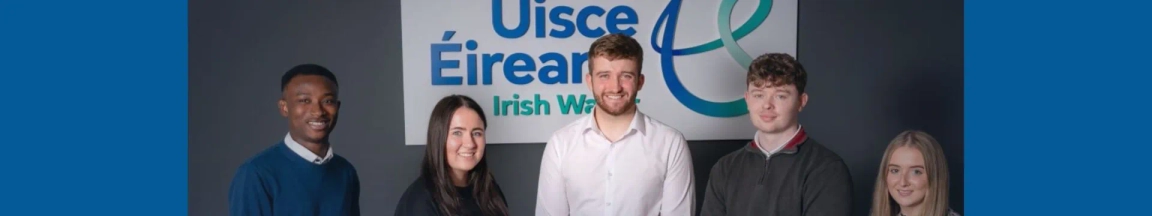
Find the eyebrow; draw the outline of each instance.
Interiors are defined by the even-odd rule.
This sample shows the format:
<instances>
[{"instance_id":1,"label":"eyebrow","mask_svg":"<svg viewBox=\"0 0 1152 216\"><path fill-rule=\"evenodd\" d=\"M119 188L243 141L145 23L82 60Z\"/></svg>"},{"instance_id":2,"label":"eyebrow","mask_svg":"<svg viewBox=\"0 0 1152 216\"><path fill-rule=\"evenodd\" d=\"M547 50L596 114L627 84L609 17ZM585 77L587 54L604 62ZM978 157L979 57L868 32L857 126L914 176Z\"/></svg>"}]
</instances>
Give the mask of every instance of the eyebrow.
<instances>
[{"instance_id":1,"label":"eyebrow","mask_svg":"<svg viewBox=\"0 0 1152 216\"><path fill-rule=\"evenodd\" d=\"M638 74L638 72L632 71L622 71L619 73L624 74ZM610 71L598 71L593 73L594 74L598 75L608 73L612 72Z\"/></svg>"},{"instance_id":2,"label":"eyebrow","mask_svg":"<svg viewBox=\"0 0 1152 216\"><path fill-rule=\"evenodd\" d=\"M787 89L776 88L772 87L752 87L750 91L761 91L761 92L770 90L774 90L778 91L775 93L792 93L792 91Z\"/></svg>"},{"instance_id":3,"label":"eyebrow","mask_svg":"<svg viewBox=\"0 0 1152 216\"><path fill-rule=\"evenodd\" d=\"M312 95L310 93L302 92L298 92L297 94L296 92L296 96L308 96ZM333 96L337 95L333 92L328 92L320 95L324 96Z\"/></svg>"},{"instance_id":4,"label":"eyebrow","mask_svg":"<svg viewBox=\"0 0 1152 216\"><path fill-rule=\"evenodd\" d=\"M467 128L463 127L454 127L450 128L450 130L468 130ZM477 127L479 128L474 128L471 130L479 130L483 131L485 129Z\"/></svg>"},{"instance_id":5,"label":"eyebrow","mask_svg":"<svg viewBox=\"0 0 1152 216\"><path fill-rule=\"evenodd\" d=\"M909 169L915 168L919 168L924 169L924 166L920 165L912 165L914 166L910 166ZM888 167L895 167L899 168L902 166L895 164L889 164Z\"/></svg>"}]
</instances>

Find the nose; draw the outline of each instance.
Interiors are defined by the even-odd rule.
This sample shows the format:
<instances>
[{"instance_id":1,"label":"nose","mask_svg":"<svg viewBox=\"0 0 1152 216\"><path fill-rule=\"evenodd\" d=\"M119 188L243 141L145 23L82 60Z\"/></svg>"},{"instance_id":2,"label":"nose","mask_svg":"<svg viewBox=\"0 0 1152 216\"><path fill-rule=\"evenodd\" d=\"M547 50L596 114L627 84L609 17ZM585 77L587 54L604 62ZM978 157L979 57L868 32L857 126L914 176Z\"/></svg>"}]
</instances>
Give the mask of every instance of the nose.
<instances>
[{"instance_id":1,"label":"nose","mask_svg":"<svg viewBox=\"0 0 1152 216\"><path fill-rule=\"evenodd\" d=\"M462 142L461 148L471 149L476 147L476 140L474 137L470 136L465 136L467 137L463 139Z\"/></svg>"},{"instance_id":2,"label":"nose","mask_svg":"<svg viewBox=\"0 0 1152 216\"><path fill-rule=\"evenodd\" d=\"M908 186L910 183L909 179L910 177L909 175L902 173L899 179L898 185L901 186Z\"/></svg>"},{"instance_id":3,"label":"nose","mask_svg":"<svg viewBox=\"0 0 1152 216\"><path fill-rule=\"evenodd\" d=\"M762 108L766 110L770 110L774 109L774 98L773 100L770 96L767 100L766 98L765 100L762 104Z\"/></svg>"},{"instance_id":4,"label":"nose","mask_svg":"<svg viewBox=\"0 0 1152 216\"><path fill-rule=\"evenodd\" d=\"M610 92L618 92L622 90L622 82L620 78L618 77L612 77L607 83L606 89Z\"/></svg>"},{"instance_id":5,"label":"nose","mask_svg":"<svg viewBox=\"0 0 1152 216\"><path fill-rule=\"evenodd\" d=\"M327 112L324 108L323 110L323 105L320 103L314 103L310 106L308 106L308 113L312 115L313 116L322 116L328 113Z\"/></svg>"}]
</instances>

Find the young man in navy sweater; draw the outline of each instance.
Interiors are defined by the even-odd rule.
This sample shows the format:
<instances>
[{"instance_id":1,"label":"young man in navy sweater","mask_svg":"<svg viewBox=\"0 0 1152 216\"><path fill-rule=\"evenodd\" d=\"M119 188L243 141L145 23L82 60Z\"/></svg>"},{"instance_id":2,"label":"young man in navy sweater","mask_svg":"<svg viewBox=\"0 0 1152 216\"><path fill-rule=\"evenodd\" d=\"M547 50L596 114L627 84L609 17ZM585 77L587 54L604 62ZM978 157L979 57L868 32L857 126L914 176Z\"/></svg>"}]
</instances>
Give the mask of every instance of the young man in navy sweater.
<instances>
[{"instance_id":1,"label":"young man in navy sweater","mask_svg":"<svg viewBox=\"0 0 1152 216\"><path fill-rule=\"evenodd\" d=\"M313 216L328 215L338 216L359 215L359 180L355 168L341 156L334 154L329 142L329 135L335 126L340 103L338 96L338 85L335 75L321 65L303 64L290 69L281 79L282 96L278 103L280 114L289 120L289 132L281 141L249 159L240 166L231 184L229 195L230 214L234 216L269 215L306 215Z\"/></svg>"}]
</instances>

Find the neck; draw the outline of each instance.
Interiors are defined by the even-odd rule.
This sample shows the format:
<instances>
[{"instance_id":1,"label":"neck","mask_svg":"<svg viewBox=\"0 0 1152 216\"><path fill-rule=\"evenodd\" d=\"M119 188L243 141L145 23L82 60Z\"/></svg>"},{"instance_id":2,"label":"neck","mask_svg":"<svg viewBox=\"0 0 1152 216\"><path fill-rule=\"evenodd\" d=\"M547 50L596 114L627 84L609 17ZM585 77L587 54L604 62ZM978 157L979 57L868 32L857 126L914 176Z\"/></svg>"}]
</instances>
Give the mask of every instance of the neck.
<instances>
[{"instance_id":1,"label":"neck","mask_svg":"<svg viewBox=\"0 0 1152 216\"><path fill-rule=\"evenodd\" d=\"M607 137L611 141L615 141L620 138L630 125L636 114L636 108L634 107L620 115L613 116L600 109L595 109L593 114L596 125Z\"/></svg>"},{"instance_id":2,"label":"neck","mask_svg":"<svg viewBox=\"0 0 1152 216\"><path fill-rule=\"evenodd\" d=\"M799 125L793 125L784 130L774 133L772 133L761 131L757 136L759 146L767 151L771 151L781 146L786 144L785 142L789 141L796 134L799 129Z\"/></svg>"},{"instance_id":3,"label":"neck","mask_svg":"<svg viewBox=\"0 0 1152 216\"><path fill-rule=\"evenodd\" d=\"M293 140L303 146L311 152L317 155L319 157L325 157L329 148L329 144L326 139L320 142L315 142L305 141L299 138L293 137Z\"/></svg>"},{"instance_id":4,"label":"neck","mask_svg":"<svg viewBox=\"0 0 1152 216\"><path fill-rule=\"evenodd\" d=\"M910 206L900 206L900 213L905 216L921 216L922 211L922 204L916 204L918 205Z\"/></svg>"},{"instance_id":5,"label":"neck","mask_svg":"<svg viewBox=\"0 0 1152 216\"><path fill-rule=\"evenodd\" d=\"M459 187L464 187L468 185L467 182L467 173L468 172L464 171L453 170L450 174L453 185Z\"/></svg>"}]
</instances>

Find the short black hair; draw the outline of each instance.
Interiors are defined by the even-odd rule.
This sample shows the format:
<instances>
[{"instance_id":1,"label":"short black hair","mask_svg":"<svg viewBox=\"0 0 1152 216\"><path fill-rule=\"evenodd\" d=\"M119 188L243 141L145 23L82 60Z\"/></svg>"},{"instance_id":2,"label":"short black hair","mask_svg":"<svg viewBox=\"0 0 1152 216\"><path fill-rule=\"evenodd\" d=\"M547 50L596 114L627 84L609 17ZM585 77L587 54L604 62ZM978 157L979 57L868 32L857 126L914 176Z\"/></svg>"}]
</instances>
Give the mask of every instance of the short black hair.
<instances>
[{"instance_id":1,"label":"short black hair","mask_svg":"<svg viewBox=\"0 0 1152 216\"><path fill-rule=\"evenodd\" d=\"M335 75L331 71L324 67L316 64L301 64L294 67L289 70L282 76L281 85L281 91L282 93L290 81L294 78L298 76L309 75L315 75L322 76L328 79L338 88L339 84L338 83Z\"/></svg>"}]
</instances>

